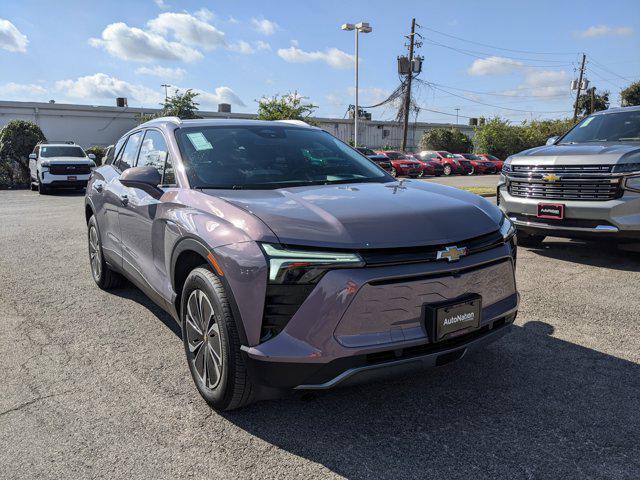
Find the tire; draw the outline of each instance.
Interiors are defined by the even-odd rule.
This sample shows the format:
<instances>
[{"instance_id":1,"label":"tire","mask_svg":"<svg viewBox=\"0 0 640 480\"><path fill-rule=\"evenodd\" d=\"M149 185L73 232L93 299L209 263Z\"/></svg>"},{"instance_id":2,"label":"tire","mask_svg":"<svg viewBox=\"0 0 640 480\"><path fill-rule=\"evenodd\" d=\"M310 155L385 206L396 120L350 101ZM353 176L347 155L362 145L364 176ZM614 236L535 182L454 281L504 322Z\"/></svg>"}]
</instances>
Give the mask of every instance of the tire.
<instances>
[{"instance_id":1,"label":"tire","mask_svg":"<svg viewBox=\"0 0 640 480\"><path fill-rule=\"evenodd\" d=\"M529 247L533 248L540 247L542 243L546 236L542 235L532 235L523 233L519 233L517 237L517 244L520 246Z\"/></svg>"},{"instance_id":2,"label":"tire","mask_svg":"<svg viewBox=\"0 0 640 480\"><path fill-rule=\"evenodd\" d=\"M447 176L451 175L452 171L451 166L447 164L443 166L445 167L444 168L443 173L446 177Z\"/></svg>"},{"instance_id":3,"label":"tire","mask_svg":"<svg viewBox=\"0 0 640 480\"><path fill-rule=\"evenodd\" d=\"M470 172L467 173L467 175L474 175L475 173L475 169L472 165L471 168Z\"/></svg>"},{"instance_id":4,"label":"tire","mask_svg":"<svg viewBox=\"0 0 640 480\"><path fill-rule=\"evenodd\" d=\"M121 283L122 277L108 266L105 261L103 255L100 236L95 216L91 216L88 225L88 245L90 264L92 276L98 287L104 290L109 290L118 287Z\"/></svg>"},{"instance_id":5,"label":"tire","mask_svg":"<svg viewBox=\"0 0 640 480\"><path fill-rule=\"evenodd\" d=\"M241 343L235 321L222 283L212 271L204 267L198 267L193 270L186 279L182 293L181 307L182 337L189 370L199 393L212 408L218 411L229 411L248 405L254 400L255 389L249 377L244 359L240 351Z\"/></svg>"},{"instance_id":6,"label":"tire","mask_svg":"<svg viewBox=\"0 0 640 480\"><path fill-rule=\"evenodd\" d=\"M39 181L38 180L37 189L40 195L45 195L49 193L50 192L50 188L45 185L44 185Z\"/></svg>"},{"instance_id":7,"label":"tire","mask_svg":"<svg viewBox=\"0 0 640 480\"><path fill-rule=\"evenodd\" d=\"M397 177L397 173L396 169L392 167L392 169L391 169L390 173L393 177Z\"/></svg>"},{"instance_id":8,"label":"tire","mask_svg":"<svg viewBox=\"0 0 640 480\"><path fill-rule=\"evenodd\" d=\"M32 191L37 191L38 189L38 185L34 182L32 181L30 185L31 192Z\"/></svg>"}]
</instances>

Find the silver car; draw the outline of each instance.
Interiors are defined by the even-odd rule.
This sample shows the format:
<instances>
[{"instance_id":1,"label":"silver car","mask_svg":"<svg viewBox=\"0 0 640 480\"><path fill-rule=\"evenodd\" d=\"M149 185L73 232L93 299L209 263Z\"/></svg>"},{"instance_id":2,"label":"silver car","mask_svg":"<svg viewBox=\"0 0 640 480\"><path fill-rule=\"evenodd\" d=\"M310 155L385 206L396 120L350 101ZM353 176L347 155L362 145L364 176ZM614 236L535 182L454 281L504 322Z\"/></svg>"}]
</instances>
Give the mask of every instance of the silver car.
<instances>
[{"instance_id":1,"label":"silver car","mask_svg":"<svg viewBox=\"0 0 640 480\"><path fill-rule=\"evenodd\" d=\"M545 146L530 149L509 157L505 162L498 187L498 205L517 226L519 244L531 246L539 245L546 236L577 238L609 238L625 241L640 241L640 106L610 109L588 116L562 137L551 137Z\"/></svg>"}]
</instances>

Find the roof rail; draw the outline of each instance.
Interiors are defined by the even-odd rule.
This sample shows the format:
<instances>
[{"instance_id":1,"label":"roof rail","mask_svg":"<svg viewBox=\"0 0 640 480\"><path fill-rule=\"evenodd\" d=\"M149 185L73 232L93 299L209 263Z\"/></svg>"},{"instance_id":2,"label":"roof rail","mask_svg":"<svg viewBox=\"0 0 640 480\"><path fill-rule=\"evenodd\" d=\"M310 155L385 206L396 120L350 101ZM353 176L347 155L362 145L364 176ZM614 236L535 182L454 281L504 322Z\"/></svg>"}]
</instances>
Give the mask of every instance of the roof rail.
<instances>
[{"instance_id":1,"label":"roof rail","mask_svg":"<svg viewBox=\"0 0 640 480\"><path fill-rule=\"evenodd\" d=\"M295 119L286 119L282 120L276 120L277 122L286 123L294 125L305 126L312 126L308 124L308 123L301 120Z\"/></svg>"},{"instance_id":2,"label":"roof rail","mask_svg":"<svg viewBox=\"0 0 640 480\"><path fill-rule=\"evenodd\" d=\"M165 117L160 117L154 118L138 126L144 126L142 125L150 124L156 122L168 122L173 123L179 125L183 122L182 121L179 117L175 116L163 116Z\"/></svg>"}]
</instances>

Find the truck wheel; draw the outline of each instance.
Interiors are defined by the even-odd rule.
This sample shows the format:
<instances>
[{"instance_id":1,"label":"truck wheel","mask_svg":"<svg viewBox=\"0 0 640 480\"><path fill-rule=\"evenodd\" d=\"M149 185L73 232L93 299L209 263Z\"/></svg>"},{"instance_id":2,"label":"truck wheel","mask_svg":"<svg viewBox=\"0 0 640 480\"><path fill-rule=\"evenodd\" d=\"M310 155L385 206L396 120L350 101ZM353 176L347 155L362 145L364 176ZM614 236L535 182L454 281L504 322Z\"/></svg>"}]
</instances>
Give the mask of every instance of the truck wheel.
<instances>
[{"instance_id":1,"label":"truck wheel","mask_svg":"<svg viewBox=\"0 0 640 480\"><path fill-rule=\"evenodd\" d=\"M444 165L444 170L443 172L445 176L447 176L451 175L452 170L450 165L446 164L448 165Z\"/></svg>"},{"instance_id":2,"label":"truck wheel","mask_svg":"<svg viewBox=\"0 0 640 480\"><path fill-rule=\"evenodd\" d=\"M38 180L37 189L40 195L44 195L48 194L50 190L48 189L50 188L45 185L44 185L39 181Z\"/></svg>"},{"instance_id":3,"label":"truck wheel","mask_svg":"<svg viewBox=\"0 0 640 480\"><path fill-rule=\"evenodd\" d=\"M517 236L517 244L521 246L528 247L533 247L531 248L539 247L543 241L547 237L543 235L534 235L519 233Z\"/></svg>"},{"instance_id":4,"label":"truck wheel","mask_svg":"<svg viewBox=\"0 0 640 480\"><path fill-rule=\"evenodd\" d=\"M236 409L251 403L254 398L254 387L249 377L244 359L240 349L241 343L235 321L223 285L213 272L202 266L193 270L186 279L181 298L181 306L182 334L185 352L190 372L200 394L212 408L219 411Z\"/></svg>"},{"instance_id":5,"label":"truck wheel","mask_svg":"<svg viewBox=\"0 0 640 480\"><path fill-rule=\"evenodd\" d=\"M109 290L117 287L121 284L122 277L110 268L104 260L100 237L95 216L91 216L88 225L88 246L91 270L93 278L98 287L104 290Z\"/></svg>"}]
</instances>

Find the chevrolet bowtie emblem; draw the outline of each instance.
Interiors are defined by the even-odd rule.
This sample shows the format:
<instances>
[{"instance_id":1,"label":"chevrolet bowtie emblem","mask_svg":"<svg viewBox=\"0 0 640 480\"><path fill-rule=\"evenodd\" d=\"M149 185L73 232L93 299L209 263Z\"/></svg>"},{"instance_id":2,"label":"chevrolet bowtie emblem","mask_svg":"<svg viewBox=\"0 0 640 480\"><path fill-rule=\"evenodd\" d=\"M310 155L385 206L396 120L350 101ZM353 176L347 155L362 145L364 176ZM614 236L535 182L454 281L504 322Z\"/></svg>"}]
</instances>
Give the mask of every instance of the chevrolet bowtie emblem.
<instances>
[{"instance_id":1,"label":"chevrolet bowtie emblem","mask_svg":"<svg viewBox=\"0 0 640 480\"><path fill-rule=\"evenodd\" d=\"M448 260L450 262L459 260L463 256L467 255L468 251L466 247L460 248L456 246L448 246L443 250L437 251L437 260L444 259Z\"/></svg>"},{"instance_id":2,"label":"chevrolet bowtie emblem","mask_svg":"<svg viewBox=\"0 0 640 480\"><path fill-rule=\"evenodd\" d=\"M547 182L555 182L561 180L561 177L554 174L547 174L542 177L542 181L543 180Z\"/></svg>"}]
</instances>

